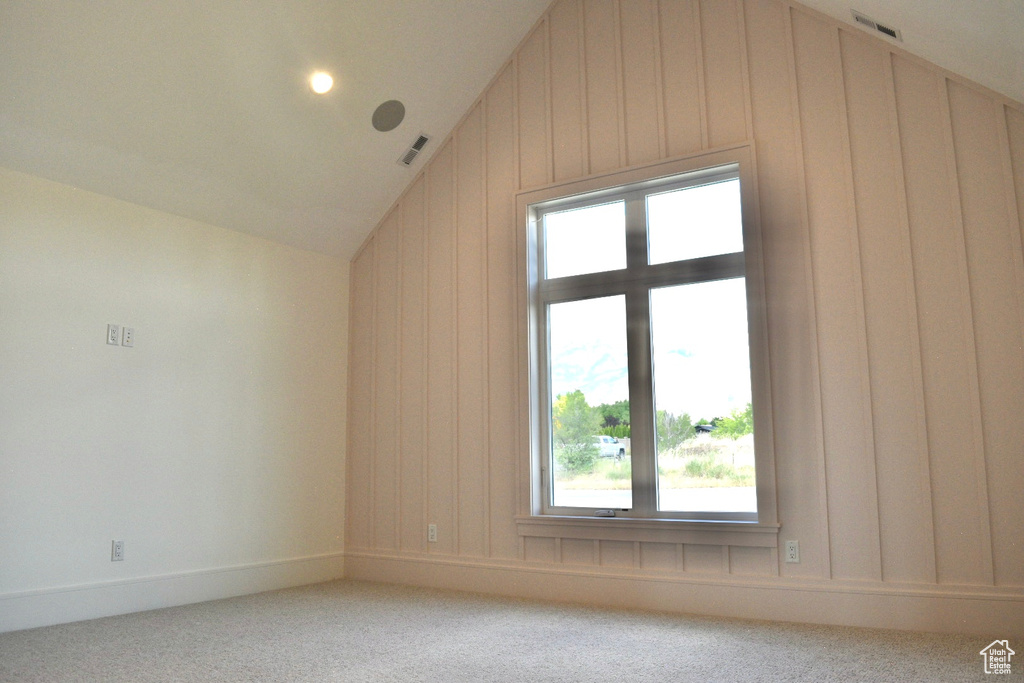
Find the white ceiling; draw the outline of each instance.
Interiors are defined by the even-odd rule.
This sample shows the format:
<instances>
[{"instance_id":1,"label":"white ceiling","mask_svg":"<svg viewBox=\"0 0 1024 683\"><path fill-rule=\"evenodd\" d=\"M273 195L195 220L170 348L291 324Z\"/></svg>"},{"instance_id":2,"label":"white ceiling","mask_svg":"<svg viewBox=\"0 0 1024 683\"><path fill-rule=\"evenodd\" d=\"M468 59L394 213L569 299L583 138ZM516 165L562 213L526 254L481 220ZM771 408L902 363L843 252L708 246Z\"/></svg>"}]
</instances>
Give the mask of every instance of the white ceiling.
<instances>
[{"instance_id":1,"label":"white ceiling","mask_svg":"<svg viewBox=\"0 0 1024 683\"><path fill-rule=\"evenodd\" d=\"M551 3L545 0L0 0L0 165L186 217L334 255L351 255ZM381 134L370 125L374 108L392 98L406 104L406 120L394 131ZM311 94L306 77L317 67L333 72L337 86L326 97ZM397 160L422 131L434 137L411 168L398 165Z\"/></svg>"},{"instance_id":2,"label":"white ceiling","mask_svg":"<svg viewBox=\"0 0 1024 683\"><path fill-rule=\"evenodd\" d=\"M277 0L170 2L163 0L0 0L0 165L175 214L329 254L350 256L550 4L550 0ZM903 31L904 48L1024 102L1024 0L855 0L853 8ZM405 102L407 118L395 131L380 134L370 126L373 109L388 98ZM328 96L314 96L305 80L315 67L332 71L338 84ZM806 4L851 24L850 5L843 0L804 0ZM434 138L410 169L395 162L422 131Z\"/></svg>"},{"instance_id":3,"label":"white ceiling","mask_svg":"<svg viewBox=\"0 0 1024 683\"><path fill-rule=\"evenodd\" d=\"M1024 102L1024 0L799 0L804 4L845 22L863 28L852 19L851 8L882 24L901 31L903 42L895 41L876 32L871 33L951 71L967 77L1018 102Z\"/></svg>"}]
</instances>

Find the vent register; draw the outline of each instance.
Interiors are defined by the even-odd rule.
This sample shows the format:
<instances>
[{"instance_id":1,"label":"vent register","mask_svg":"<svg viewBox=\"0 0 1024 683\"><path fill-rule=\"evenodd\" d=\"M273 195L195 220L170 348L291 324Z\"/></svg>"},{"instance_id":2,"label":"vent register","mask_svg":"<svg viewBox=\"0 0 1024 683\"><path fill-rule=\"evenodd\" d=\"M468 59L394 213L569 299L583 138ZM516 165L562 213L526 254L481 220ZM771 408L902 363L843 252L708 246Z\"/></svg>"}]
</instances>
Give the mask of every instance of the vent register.
<instances>
[{"instance_id":1,"label":"vent register","mask_svg":"<svg viewBox=\"0 0 1024 683\"><path fill-rule=\"evenodd\" d=\"M901 30L893 28L880 23L855 10L850 10L855 21L864 26L884 34L898 41L903 42Z\"/></svg>"},{"instance_id":2,"label":"vent register","mask_svg":"<svg viewBox=\"0 0 1024 683\"><path fill-rule=\"evenodd\" d=\"M418 137L403 155L398 159L398 163L409 167L425 146L430 138L424 134L420 134Z\"/></svg>"}]
</instances>

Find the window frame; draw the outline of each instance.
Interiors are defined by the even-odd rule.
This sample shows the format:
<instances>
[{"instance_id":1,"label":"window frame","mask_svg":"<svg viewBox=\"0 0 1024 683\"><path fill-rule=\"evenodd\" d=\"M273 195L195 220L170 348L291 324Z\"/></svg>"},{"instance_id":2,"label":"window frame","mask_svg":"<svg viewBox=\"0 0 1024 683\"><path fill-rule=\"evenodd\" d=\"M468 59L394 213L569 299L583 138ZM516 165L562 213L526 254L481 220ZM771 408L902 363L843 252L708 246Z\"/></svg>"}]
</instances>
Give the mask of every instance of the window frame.
<instances>
[{"instance_id":1,"label":"window frame","mask_svg":"<svg viewBox=\"0 0 1024 683\"><path fill-rule=\"evenodd\" d=\"M778 527L776 498L763 264L752 145L744 144L521 192L517 198L518 223L525 234L520 253L527 286L522 288L528 358L523 380L529 399L526 466L520 468L521 504L517 520L520 535L588 538L625 529L646 539L671 537L706 538L709 533L727 536L731 545L774 546ZM550 506L550 475L545 464L549 454L550 401L545 348L547 343L546 312L549 303L620 294L634 298L627 321L629 356L639 353L645 357L630 365L648 368L646 377L630 377L631 409L635 399L652 405L637 405L643 415L654 416L653 397L634 390L633 383L648 386L651 365L650 358L649 291L656 287L720 278L745 276L755 431L756 519L733 513L686 514L656 511L656 471L651 471L655 458L648 458L634 474L633 508L628 512L616 511L615 518L595 517L593 509ZM626 196L626 201L644 201L645 195L718 181L726 176L739 178L744 252L689 259L692 271L680 272L680 262L648 265L646 227L627 224L627 269L544 279L540 235L542 214L604 203ZM648 435L633 434L632 447L653 450L653 428ZM643 277L631 272L638 252L644 254ZM709 268L719 276L707 278Z\"/></svg>"}]
</instances>

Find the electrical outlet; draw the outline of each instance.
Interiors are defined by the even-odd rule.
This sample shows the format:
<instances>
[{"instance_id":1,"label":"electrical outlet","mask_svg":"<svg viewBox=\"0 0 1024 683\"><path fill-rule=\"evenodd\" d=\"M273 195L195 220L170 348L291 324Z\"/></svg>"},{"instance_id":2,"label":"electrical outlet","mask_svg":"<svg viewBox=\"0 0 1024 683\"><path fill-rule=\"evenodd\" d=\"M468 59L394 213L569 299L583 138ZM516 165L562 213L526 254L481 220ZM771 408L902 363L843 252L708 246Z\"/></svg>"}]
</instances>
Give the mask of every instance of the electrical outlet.
<instances>
[{"instance_id":1,"label":"electrical outlet","mask_svg":"<svg viewBox=\"0 0 1024 683\"><path fill-rule=\"evenodd\" d=\"M800 563L799 542L795 540L785 541L785 563Z\"/></svg>"},{"instance_id":2,"label":"electrical outlet","mask_svg":"<svg viewBox=\"0 0 1024 683\"><path fill-rule=\"evenodd\" d=\"M120 329L119 325L113 324L107 324L107 344L117 346L120 342Z\"/></svg>"},{"instance_id":3,"label":"electrical outlet","mask_svg":"<svg viewBox=\"0 0 1024 683\"><path fill-rule=\"evenodd\" d=\"M128 327L126 326L122 328L122 346L127 347L133 347L134 341L134 328Z\"/></svg>"},{"instance_id":4,"label":"electrical outlet","mask_svg":"<svg viewBox=\"0 0 1024 683\"><path fill-rule=\"evenodd\" d=\"M428 524L428 542L433 543L437 542L437 524Z\"/></svg>"},{"instance_id":5,"label":"electrical outlet","mask_svg":"<svg viewBox=\"0 0 1024 683\"><path fill-rule=\"evenodd\" d=\"M111 562L124 560L124 541L114 540L112 543Z\"/></svg>"}]
</instances>

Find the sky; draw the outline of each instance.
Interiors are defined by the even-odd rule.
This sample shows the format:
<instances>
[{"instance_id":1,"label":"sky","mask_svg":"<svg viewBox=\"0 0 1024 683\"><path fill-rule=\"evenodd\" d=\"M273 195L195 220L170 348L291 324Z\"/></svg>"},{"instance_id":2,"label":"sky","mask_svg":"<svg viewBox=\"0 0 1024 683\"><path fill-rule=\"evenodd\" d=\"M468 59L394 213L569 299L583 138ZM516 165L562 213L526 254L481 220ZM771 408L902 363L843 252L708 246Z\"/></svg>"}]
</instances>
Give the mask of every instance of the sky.
<instances>
[{"instance_id":1,"label":"sky","mask_svg":"<svg viewBox=\"0 0 1024 683\"><path fill-rule=\"evenodd\" d=\"M751 400L744 278L658 288L651 290L653 363L657 409L679 414L688 413L694 421L727 415ZM591 406L627 399L625 298L621 295L549 305L551 379L553 396L581 389ZM648 196L649 263L659 263L743 250L738 180L733 180ZM545 216L546 270L548 278L625 268L624 203L614 202Z\"/></svg>"},{"instance_id":2,"label":"sky","mask_svg":"<svg viewBox=\"0 0 1024 683\"><path fill-rule=\"evenodd\" d=\"M656 406L677 415L688 413L694 421L724 416L751 401L744 279L734 279L662 288L652 290L652 337ZM581 389L592 406L627 399L626 334L624 297L620 295L551 305L549 317L552 392L554 396Z\"/></svg>"}]
</instances>

